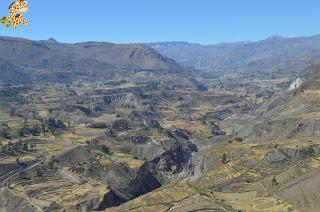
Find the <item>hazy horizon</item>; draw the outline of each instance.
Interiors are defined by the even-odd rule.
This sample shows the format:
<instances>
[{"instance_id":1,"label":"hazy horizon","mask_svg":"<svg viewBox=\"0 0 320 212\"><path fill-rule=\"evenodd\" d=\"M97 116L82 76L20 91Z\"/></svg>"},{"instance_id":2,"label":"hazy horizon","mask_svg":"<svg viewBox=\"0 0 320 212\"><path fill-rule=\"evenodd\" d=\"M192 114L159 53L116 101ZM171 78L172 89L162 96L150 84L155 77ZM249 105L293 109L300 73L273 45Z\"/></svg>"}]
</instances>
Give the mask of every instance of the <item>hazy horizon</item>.
<instances>
[{"instance_id":1,"label":"hazy horizon","mask_svg":"<svg viewBox=\"0 0 320 212\"><path fill-rule=\"evenodd\" d=\"M43 40L52 37L61 42L74 43L88 41L97 41L117 43L142 43L176 41L182 41L191 43L210 44L226 43L240 41L253 41L262 40L274 35L281 35L285 37L294 37L314 35L319 33L317 20L320 20L320 15L317 10L320 6L320 2L313 0L306 2L284 0L280 2L273 0L265 2L259 2L251 0L246 0L239 2L229 0L223 1L202 0L201 3L193 1L187 2L181 0L171 1L167 0L159 1L152 1L142 0L138 2L123 0L100 2L96 0L89 1L77 1L73 0L67 1L57 0L53 2L29 0L29 6L30 10L24 15L29 22L29 26L19 26L17 30L13 30L2 28L1 35L27 38L33 40ZM8 6L12 1L5 0L0 3L0 15L6 15Z\"/></svg>"},{"instance_id":2,"label":"hazy horizon","mask_svg":"<svg viewBox=\"0 0 320 212\"><path fill-rule=\"evenodd\" d=\"M257 42L269 39L276 38L282 38L286 39L297 38L311 37L320 35L320 33L317 34L290 36L276 35L278 34L268 36L261 39L255 40L241 40L231 41L212 43L208 43L192 42L181 40L173 40L161 41L141 42L122 42L124 43L118 42L113 42L106 40L87 40L76 42L65 42L57 39L53 37L51 37L40 39L34 39L26 37L13 36L9 35L4 35L0 34L0 36L14 38L31 40L38 41L45 41L51 39L53 39L58 42L63 43L74 44L78 43L93 42L112 43L117 44L144 44L163 43L175 43L173 42L180 43L185 43L203 45L214 45L225 44L243 42Z\"/></svg>"}]
</instances>

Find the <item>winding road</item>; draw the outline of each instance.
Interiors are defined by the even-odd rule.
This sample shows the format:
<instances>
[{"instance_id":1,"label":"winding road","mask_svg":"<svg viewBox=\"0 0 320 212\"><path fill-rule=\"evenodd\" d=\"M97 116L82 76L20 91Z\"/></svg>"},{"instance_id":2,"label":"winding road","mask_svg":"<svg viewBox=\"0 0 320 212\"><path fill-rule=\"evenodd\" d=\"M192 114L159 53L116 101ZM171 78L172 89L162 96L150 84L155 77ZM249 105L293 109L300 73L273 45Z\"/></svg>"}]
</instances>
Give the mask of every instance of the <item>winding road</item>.
<instances>
[{"instance_id":1,"label":"winding road","mask_svg":"<svg viewBox=\"0 0 320 212\"><path fill-rule=\"evenodd\" d=\"M5 175L9 175L3 179L0 183L0 187L6 186L5 185L5 183L9 181L11 179L15 177L21 173L32 169L38 166L43 163L43 160L41 160L37 162L18 171L17 172L13 171L10 172ZM14 173L11 173L12 172Z\"/></svg>"}]
</instances>

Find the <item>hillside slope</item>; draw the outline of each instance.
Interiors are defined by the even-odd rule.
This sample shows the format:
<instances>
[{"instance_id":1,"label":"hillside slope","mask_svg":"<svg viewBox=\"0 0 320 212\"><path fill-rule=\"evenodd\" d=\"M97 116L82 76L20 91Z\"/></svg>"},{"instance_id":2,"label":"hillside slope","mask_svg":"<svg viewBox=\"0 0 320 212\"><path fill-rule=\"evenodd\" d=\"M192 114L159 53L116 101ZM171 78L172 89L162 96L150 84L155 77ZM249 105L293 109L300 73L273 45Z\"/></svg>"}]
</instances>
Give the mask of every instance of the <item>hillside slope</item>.
<instances>
[{"instance_id":1,"label":"hillside slope","mask_svg":"<svg viewBox=\"0 0 320 212\"><path fill-rule=\"evenodd\" d=\"M260 107L259 112L262 113L258 117L248 121L250 128L246 125L243 127L248 130L240 130L241 134L244 136L255 140L260 139L264 140L301 138L320 137L320 111L319 109L320 103L319 99L320 95L320 65L312 65L302 72L299 78L302 79L302 84L294 89L286 91L275 96Z\"/></svg>"},{"instance_id":2,"label":"hillside slope","mask_svg":"<svg viewBox=\"0 0 320 212\"><path fill-rule=\"evenodd\" d=\"M44 79L51 81L64 79L67 81L76 77L82 76L89 77L114 77L120 74L128 71L147 70L160 70L168 72L178 72L182 70L181 66L174 61L163 56L158 53L151 48L143 45L129 44L124 45L107 43L91 42L72 44L53 42L52 40L44 41L34 41L18 38L0 37L0 52L4 52L0 56L1 72L5 73L1 79L4 83L13 79L17 82L26 81L25 75L31 78ZM18 76L15 72L19 72Z\"/></svg>"}]
</instances>

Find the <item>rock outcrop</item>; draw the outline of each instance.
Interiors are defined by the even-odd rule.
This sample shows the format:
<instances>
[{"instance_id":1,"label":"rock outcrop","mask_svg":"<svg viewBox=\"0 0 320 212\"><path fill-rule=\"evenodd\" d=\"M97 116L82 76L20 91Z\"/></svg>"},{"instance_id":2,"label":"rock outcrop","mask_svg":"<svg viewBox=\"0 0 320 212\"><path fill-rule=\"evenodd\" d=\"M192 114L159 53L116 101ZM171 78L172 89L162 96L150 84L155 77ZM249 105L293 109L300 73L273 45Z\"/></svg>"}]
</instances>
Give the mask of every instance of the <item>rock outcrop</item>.
<instances>
[{"instance_id":1,"label":"rock outcrop","mask_svg":"<svg viewBox=\"0 0 320 212\"><path fill-rule=\"evenodd\" d=\"M161 181L158 177L154 167L148 162L143 165L137 169L130 169L129 167L120 164L111 168L108 172L106 178L107 183L111 191L107 194L104 202L100 206L100 208L106 208L118 205L125 202L151 191L161 186Z\"/></svg>"},{"instance_id":2,"label":"rock outcrop","mask_svg":"<svg viewBox=\"0 0 320 212\"><path fill-rule=\"evenodd\" d=\"M300 87L305 80L303 78L299 77L291 83L289 89L288 88L289 91L294 90Z\"/></svg>"}]
</instances>

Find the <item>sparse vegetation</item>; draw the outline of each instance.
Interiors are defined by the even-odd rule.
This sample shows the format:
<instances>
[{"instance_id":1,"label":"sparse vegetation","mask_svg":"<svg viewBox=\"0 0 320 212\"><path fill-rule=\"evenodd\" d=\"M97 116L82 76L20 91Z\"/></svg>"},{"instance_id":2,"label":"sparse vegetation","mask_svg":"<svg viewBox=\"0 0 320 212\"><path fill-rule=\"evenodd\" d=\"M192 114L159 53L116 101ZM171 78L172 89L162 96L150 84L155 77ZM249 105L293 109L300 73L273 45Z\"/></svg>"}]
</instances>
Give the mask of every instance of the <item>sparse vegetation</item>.
<instances>
[{"instance_id":1,"label":"sparse vegetation","mask_svg":"<svg viewBox=\"0 0 320 212\"><path fill-rule=\"evenodd\" d=\"M212 79L212 73L190 72L174 62L163 57L149 48L139 45L114 46L110 49L109 44L91 43L70 45L21 40L18 44L30 51L42 52L40 66L37 62L31 66L17 61L17 67L12 68L20 75L28 71L28 75L20 79L7 73L7 69L1 69L0 104L0 183L12 173L18 173L6 181L12 193L22 198L27 198L29 203L46 210L102 210L106 209L122 211L136 210L155 211L167 211L171 210L192 211L207 209L227 211L290 211L295 203L301 211L307 202L318 203L310 193L317 194L317 189L309 185L318 183L318 176L320 147L318 113L314 105L318 105L318 88L317 67L310 68L309 83L291 92L287 90L292 79L291 75L279 77L273 70L269 76L250 73L220 73ZM113 55L123 61L109 60L109 56ZM58 66L51 58L61 58ZM297 189L301 190L302 197L297 195ZM260 71L267 69L263 63ZM9 53L18 49L11 47ZM309 191L303 188L304 181ZM3 80L12 82L7 85ZM99 50L100 55L93 53Z\"/></svg>"}]
</instances>

